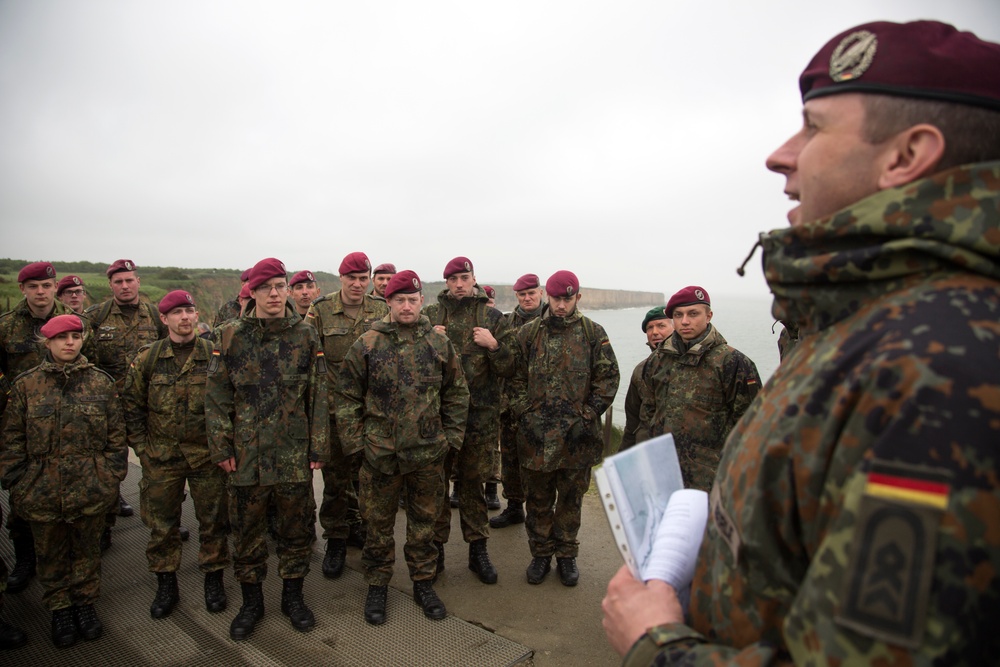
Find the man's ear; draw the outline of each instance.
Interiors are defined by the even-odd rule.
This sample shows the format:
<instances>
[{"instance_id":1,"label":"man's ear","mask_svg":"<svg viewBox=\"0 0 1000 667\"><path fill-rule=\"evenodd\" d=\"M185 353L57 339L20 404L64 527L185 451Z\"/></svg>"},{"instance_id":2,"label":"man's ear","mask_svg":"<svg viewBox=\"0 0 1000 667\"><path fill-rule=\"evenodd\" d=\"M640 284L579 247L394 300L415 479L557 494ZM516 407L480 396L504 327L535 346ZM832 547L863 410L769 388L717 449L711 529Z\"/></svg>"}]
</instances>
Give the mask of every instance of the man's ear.
<instances>
[{"instance_id":1,"label":"man's ear","mask_svg":"<svg viewBox=\"0 0 1000 667\"><path fill-rule=\"evenodd\" d=\"M899 133L887 141L884 164L880 173L878 185L880 189L888 189L915 181L934 173L943 156L945 149L945 140L941 131L936 126L924 123L913 126Z\"/></svg>"}]
</instances>

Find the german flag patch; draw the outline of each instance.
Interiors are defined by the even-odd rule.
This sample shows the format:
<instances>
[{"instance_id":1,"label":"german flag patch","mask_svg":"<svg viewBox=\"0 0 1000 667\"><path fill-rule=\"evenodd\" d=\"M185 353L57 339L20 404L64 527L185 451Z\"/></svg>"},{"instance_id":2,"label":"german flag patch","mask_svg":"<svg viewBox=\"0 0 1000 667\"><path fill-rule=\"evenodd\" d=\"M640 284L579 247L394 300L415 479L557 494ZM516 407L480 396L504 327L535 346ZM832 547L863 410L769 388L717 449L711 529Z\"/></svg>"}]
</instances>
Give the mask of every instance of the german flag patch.
<instances>
[{"instance_id":1,"label":"german flag patch","mask_svg":"<svg viewBox=\"0 0 1000 667\"><path fill-rule=\"evenodd\" d=\"M857 513L851 551L836 619L838 623L863 635L896 645L914 648L920 645L923 637L935 562L937 536L942 514L947 507L950 490L950 473L944 470L877 460L872 463Z\"/></svg>"}]
</instances>

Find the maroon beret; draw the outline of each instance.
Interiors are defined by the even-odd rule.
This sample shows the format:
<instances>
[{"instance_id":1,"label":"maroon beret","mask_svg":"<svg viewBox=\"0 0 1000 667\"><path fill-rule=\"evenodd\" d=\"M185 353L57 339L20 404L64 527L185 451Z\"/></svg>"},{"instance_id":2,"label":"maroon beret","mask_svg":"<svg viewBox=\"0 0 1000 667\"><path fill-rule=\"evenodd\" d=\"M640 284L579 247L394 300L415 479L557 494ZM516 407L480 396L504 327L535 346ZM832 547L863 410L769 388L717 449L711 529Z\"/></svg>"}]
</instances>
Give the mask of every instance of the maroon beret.
<instances>
[{"instance_id":1,"label":"maroon beret","mask_svg":"<svg viewBox=\"0 0 1000 667\"><path fill-rule=\"evenodd\" d=\"M247 269L242 272L242 273L240 278L241 282L247 282L249 279L251 269Z\"/></svg>"},{"instance_id":2,"label":"maroon beret","mask_svg":"<svg viewBox=\"0 0 1000 667\"><path fill-rule=\"evenodd\" d=\"M704 304L711 307L710 299L706 290L698 286L688 286L675 293L668 301L665 308L665 313L668 317L672 317L674 308L699 304Z\"/></svg>"},{"instance_id":3,"label":"maroon beret","mask_svg":"<svg viewBox=\"0 0 1000 667\"><path fill-rule=\"evenodd\" d=\"M461 257L456 257L449 262L444 269L443 276L446 280L450 276L458 273L467 272L471 273L474 271L472 263L468 258L459 256Z\"/></svg>"},{"instance_id":4,"label":"maroon beret","mask_svg":"<svg viewBox=\"0 0 1000 667\"><path fill-rule=\"evenodd\" d=\"M803 102L817 97L848 92L877 93L966 104L1000 111L1000 44L983 41L970 32L960 32L953 26L935 21L916 21L909 23L875 22L857 26L834 37L815 56L800 76L799 84Z\"/></svg>"},{"instance_id":5,"label":"maroon beret","mask_svg":"<svg viewBox=\"0 0 1000 667\"><path fill-rule=\"evenodd\" d=\"M189 306L195 306L194 300L191 294L182 290L174 290L165 295L158 304L158 309L161 314L166 315L172 310L178 307Z\"/></svg>"},{"instance_id":6,"label":"maroon beret","mask_svg":"<svg viewBox=\"0 0 1000 667\"><path fill-rule=\"evenodd\" d=\"M279 260L275 258L265 258L257 263L250 269L250 273L247 285L250 290L254 290L269 279L276 277L286 277L286 272L285 265Z\"/></svg>"},{"instance_id":7,"label":"maroon beret","mask_svg":"<svg viewBox=\"0 0 1000 667\"><path fill-rule=\"evenodd\" d=\"M377 266L373 271L373 275L382 273L387 274L397 274L396 267L391 263L384 263Z\"/></svg>"},{"instance_id":8,"label":"maroon beret","mask_svg":"<svg viewBox=\"0 0 1000 667\"><path fill-rule=\"evenodd\" d=\"M363 252L353 252L344 257L339 269L339 275L345 275L353 273L371 273L371 264L367 255Z\"/></svg>"},{"instance_id":9,"label":"maroon beret","mask_svg":"<svg viewBox=\"0 0 1000 667\"><path fill-rule=\"evenodd\" d=\"M305 271L300 271L293 275L289 282L290 287L303 282L315 282L315 278L312 272L303 270Z\"/></svg>"},{"instance_id":10,"label":"maroon beret","mask_svg":"<svg viewBox=\"0 0 1000 667\"><path fill-rule=\"evenodd\" d=\"M540 283L539 277L536 274L530 273L522 276L514 283L513 290L515 292L539 287Z\"/></svg>"},{"instance_id":11,"label":"maroon beret","mask_svg":"<svg viewBox=\"0 0 1000 667\"><path fill-rule=\"evenodd\" d=\"M482 287L483 290L490 299L496 299L496 290L491 286L487 285Z\"/></svg>"},{"instance_id":12,"label":"maroon beret","mask_svg":"<svg viewBox=\"0 0 1000 667\"><path fill-rule=\"evenodd\" d=\"M75 287L82 287L84 284L82 279L75 275L68 275L58 281L56 295L59 296L67 289Z\"/></svg>"},{"instance_id":13,"label":"maroon beret","mask_svg":"<svg viewBox=\"0 0 1000 667\"><path fill-rule=\"evenodd\" d=\"M238 298L244 298L248 299L252 297L248 283L242 285Z\"/></svg>"},{"instance_id":14,"label":"maroon beret","mask_svg":"<svg viewBox=\"0 0 1000 667\"><path fill-rule=\"evenodd\" d=\"M109 278L116 273L121 272L135 271L137 268L131 260L125 259L119 259L114 262L107 268L106 273L107 277Z\"/></svg>"},{"instance_id":15,"label":"maroon beret","mask_svg":"<svg viewBox=\"0 0 1000 667\"><path fill-rule=\"evenodd\" d=\"M29 280L37 280L39 281L53 279L56 277L56 271L50 262L34 262L23 267L20 271L17 279L20 284Z\"/></svg>"},{"instance_id":16,"label":"maroon beret","mask_svg":"<svg viewBox=\"0 0 1000 667\"><path fill-rule=\"evenodd\" d=\"M386 287L384 295L387 300L396 293L402 293L406 294L420 292L422 289L422 284L417 274L411 270L404 270L393 275Z\"/></svg>"},{"instance_id":17,"label":"maroon beret","mask_svg":"<svg viewBox=\"0 0 1000 667\"><path fill-rule=\"evenodd\" d=\"M48 339L53 338L61 333L73 331L83 332L83 327L82 320L77 315L71 314L66 314L54 317L49 320L40 329L41 335Z\"/></svg>"},{"instance_id":18,"label":"maroon beret","mask_svg":"<svg viewBox=\"0 0 1000 667\"><path fill-rule=\"evenodd\" d=\"M575 295L579 292L579 280L575 274L566 270L560 270L553 274L547 281L545 287L546 292L549 296L568 297Z\"/></svg>"}]
</instances>

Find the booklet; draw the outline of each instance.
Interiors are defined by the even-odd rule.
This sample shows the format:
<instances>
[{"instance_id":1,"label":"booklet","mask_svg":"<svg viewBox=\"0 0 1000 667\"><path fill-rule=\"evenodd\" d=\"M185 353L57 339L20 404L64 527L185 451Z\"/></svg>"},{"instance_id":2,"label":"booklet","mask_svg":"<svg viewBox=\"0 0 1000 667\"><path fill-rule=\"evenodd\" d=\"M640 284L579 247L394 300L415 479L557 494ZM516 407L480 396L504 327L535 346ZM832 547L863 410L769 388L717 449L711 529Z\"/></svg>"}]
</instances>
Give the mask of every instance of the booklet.
<instances>
[{"instance_id":1,"label":"booklet","mask_svg":"<svg viewBox=\"0 0 1000 667\"><path fill-rule=\"evenodd\" d=\"M696 562L708 515L708 495L701 491L684 489L674 441L671 433L649 440L605 459L602 467L595 471L595 477L602 501L618 547L633 576L640 580L658 579L667 582L683 597L693 577Z\"/></svg>"}]
</instances>

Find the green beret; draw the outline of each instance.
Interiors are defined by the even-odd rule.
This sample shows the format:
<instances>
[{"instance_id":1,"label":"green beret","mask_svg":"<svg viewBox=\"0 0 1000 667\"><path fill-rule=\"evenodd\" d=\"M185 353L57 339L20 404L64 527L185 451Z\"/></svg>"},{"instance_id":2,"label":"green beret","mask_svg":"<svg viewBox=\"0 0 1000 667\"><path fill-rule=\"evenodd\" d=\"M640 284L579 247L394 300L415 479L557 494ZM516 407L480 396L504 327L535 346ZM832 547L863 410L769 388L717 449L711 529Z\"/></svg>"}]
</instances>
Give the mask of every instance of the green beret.
<instances>
[{"instance_id":1,"label":"green beret","mask_svg":"<svg viewBox=\"0 0 1000 667\"><path fill-rule=\"evenodd\" d=\"M649 310L645 316L642 323L642 331L645 333L647 325L652 321L671 318L667 315L666 315L664 306L660 306Z\"/></svg>"}]
</instances>

